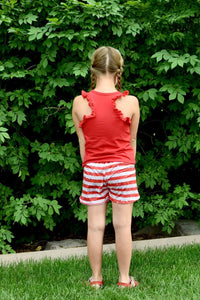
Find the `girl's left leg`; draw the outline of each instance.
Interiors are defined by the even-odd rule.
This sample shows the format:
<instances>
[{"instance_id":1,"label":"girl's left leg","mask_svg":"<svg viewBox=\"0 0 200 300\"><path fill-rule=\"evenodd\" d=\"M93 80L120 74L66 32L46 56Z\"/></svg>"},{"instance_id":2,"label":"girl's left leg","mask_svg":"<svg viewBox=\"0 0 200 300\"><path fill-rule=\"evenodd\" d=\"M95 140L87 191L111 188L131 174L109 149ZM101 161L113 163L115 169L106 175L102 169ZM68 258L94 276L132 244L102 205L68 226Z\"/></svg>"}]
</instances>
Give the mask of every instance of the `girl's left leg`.
<instances>
[{"instance_id":1,"label":"girl's left leg","mask_svg":"<svg viewBox=\"0 0 200 300\"><path fill-rule=\"evenodd\" d=\"M101 281L102 279L101 269L102 265L103 240L105 228L106 221L106 217L107 203L103 203L105 204L98 205L94 205L88 206L88 233L87 237L88 255L92 272L92 280L95 281Z\"/></svg>"},{"instance_id":2,"label":"girl's left leg","mask_svg":"<svg viewBox=\"0 0 200 300\"><path fill-rule=\"evenodd\" d=\"M129 274L132 252L132 239L131 228L132 214L133 204L122 204L112 203L113 215L113 224L115 232L116 248L117 257L118 261L119 269L120 272L119 281L120 282L128 283L130 281Z\"/></svg>"}]
</instances>

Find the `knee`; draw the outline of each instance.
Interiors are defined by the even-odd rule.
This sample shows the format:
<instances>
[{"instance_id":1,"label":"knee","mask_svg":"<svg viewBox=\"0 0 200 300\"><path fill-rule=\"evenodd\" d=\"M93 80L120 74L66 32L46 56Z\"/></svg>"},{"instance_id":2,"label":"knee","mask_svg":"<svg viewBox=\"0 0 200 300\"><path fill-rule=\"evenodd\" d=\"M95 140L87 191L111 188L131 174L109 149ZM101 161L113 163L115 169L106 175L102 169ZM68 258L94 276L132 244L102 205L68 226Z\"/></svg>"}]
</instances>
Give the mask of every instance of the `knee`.
<instances>
[{"instance_id":1,"label":"knee","mask_svg":"<svg viewBox=\"0 0 200 300\"><path fill-rule=\"evenodd\" d=\"M115 220L114 218L113 223L113 225L115 232L118 231L123 231L123 230L127 231L131 230L131 221L127 220Z\"/></svg>"},{"instance_id":2,"label":"knee","mask_svg":"<svg viewBox=\"0 0 200 300\"><path fill-rule=\"evenodd\" d=\"M103 221L99 222L92 221L88 222L88 230L91 231L100 232L104 232L105 228L105 222Z\"/></svg>"}]
</instances>

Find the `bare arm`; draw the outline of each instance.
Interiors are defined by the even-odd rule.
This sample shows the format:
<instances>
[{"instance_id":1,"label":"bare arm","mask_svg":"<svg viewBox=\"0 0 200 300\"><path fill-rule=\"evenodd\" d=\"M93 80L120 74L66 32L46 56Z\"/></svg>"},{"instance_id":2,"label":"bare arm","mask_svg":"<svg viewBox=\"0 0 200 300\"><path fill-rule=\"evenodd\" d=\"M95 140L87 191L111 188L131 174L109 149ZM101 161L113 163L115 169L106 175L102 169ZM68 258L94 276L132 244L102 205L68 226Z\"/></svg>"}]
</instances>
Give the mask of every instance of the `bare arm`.
<instances>
[{"instance_id":1,"label":"bare arm","mask_svg":"<svg viewBox=\"0 0 200 300\"><path fill-rule=\"evenodd\" d=\"M135 97L133 97L133 115L131 121L131 129L130 127L131 133L131 145L133 149L135 157L136 157L137 140L137 134L139 123L140 115L139 102L137 98Z\"/></svg>"},{"instance_id":2,"label":"bare arm","mask_svg":"<svg viewBox=\"0 0 200 300\"><path fill-rule=\"evenodd\" d=\"M80 97L82 96L79 96L74 99L72 111L72 117L79 142L80 154L83 163L84 159L85 153L85 138L83 133L82 128L79 127L80 120L79 119L77 111L78 112L79 101L81 100Z\"/></svg>"}]
</instances>

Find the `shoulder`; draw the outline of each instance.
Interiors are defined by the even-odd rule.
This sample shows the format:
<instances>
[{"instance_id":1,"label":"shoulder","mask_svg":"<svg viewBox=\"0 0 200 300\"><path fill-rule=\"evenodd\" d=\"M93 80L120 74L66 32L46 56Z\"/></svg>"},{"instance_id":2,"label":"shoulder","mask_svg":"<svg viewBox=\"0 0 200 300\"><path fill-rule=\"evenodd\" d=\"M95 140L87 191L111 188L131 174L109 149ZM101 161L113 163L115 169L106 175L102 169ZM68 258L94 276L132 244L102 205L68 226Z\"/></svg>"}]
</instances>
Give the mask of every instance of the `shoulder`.
<instances>
[{"instance_id":1,"label":"shoulder","mask_svg":"<svg viewBox=\"0 0 200 300\"><path fill-rule=\"evenodd\" d=\"M129 96L126 96L129 101L135 102L139 102L137 97L136 97L132 95L127 95Z\"/></svg>"},{"instance_id":2,"label":"shoulder","mask_svg":"<svg viewBox=\"0 0 200 300\"><path fill-rule=\"evenodd\" d=\"M139 106L139 102L138 98L132 95L128 95L125 97L128 103L130 103L130 105Z\"/></svg>"},{"instance_id":3,"label":"shoulder","mask_svg":"<svg viewBox=\"0 0 200 300\"><path fill-rule=\"evenodd\" d=\"M90 94L90 91L89 93L84 91L85 90L82 90L81 95L79 95L75 97L73 103L75 104L73 105L79 104L85 102L83 100L87 99Z\"/></svg>"},{"instance_id":4,"label":"shoulder","mask_svg":"<svg viewBox=\"0 0 200 300\"><path fill-rule=\"evenodd\" d=\"M83 100L83 99L82 95L79 95L75 97L73 101L74 104L78 103Z\"/></svg>"},{"instance_id":5,"label":"shoulder","mask_svg":"<svg viewBox=\"0 0 200 300\"><path fill-rule=\"evenodd\" d=\"M79 106L83 100L83 99L82 95L79 95L75 97L73 101L73 108L75 108Z\"/></svg>"},{"instance_id":6,"label":"shoulder","mask_svg":"<svg viewBox=\"0 0 200 300\"><path fill-rule=\"evenodd\" d=\"M138 98L132 95L125 96L127 97L127 104L129 108L132 113L132 116L138 116L140 115L140 111L139 102Z\"/></svg>"},{"instance_id":7,"label":"shoulder","mask_svg":"<svg viewBox=\"0 0 200 300\"><path fill-rule=\"evenodd\" d=\"M80 108L82 99L83 99L81 95L77 96L76 96L73 101L72 114L74 117L76 115Z\"/></svg>"}]
</instances>

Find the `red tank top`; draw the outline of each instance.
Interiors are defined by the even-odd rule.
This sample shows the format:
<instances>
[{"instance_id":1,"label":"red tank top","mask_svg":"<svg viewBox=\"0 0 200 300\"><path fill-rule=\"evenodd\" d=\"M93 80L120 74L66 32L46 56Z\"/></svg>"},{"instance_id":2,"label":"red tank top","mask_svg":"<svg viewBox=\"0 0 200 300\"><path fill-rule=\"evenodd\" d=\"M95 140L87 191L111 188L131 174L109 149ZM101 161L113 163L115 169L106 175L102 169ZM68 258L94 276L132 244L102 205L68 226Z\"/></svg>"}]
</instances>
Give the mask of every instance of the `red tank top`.
<instances>
[{"instance_id":1,"label":"red tank top","mask_svg":"<svg viewBox=\"0 0 200 300\"><path fill-rule=\"evenodd\" d=\"M83 163L83 166L88 163L93 162L123 162L131 164L135 164L134 152L130 142L130 129L131 119L128 117L124 117L121 111L117 109L115 101L119 98L128 95L129 91L125 91L122 93L117 91L112 93L103 93L93 90L89 92L82 91L82 96L87 99L88 103L91 108L92 112L90 115L85 115L82 121L80 122L79 127L82 127L85 139L85 155Z\"/></svg>"}]
</instances>

